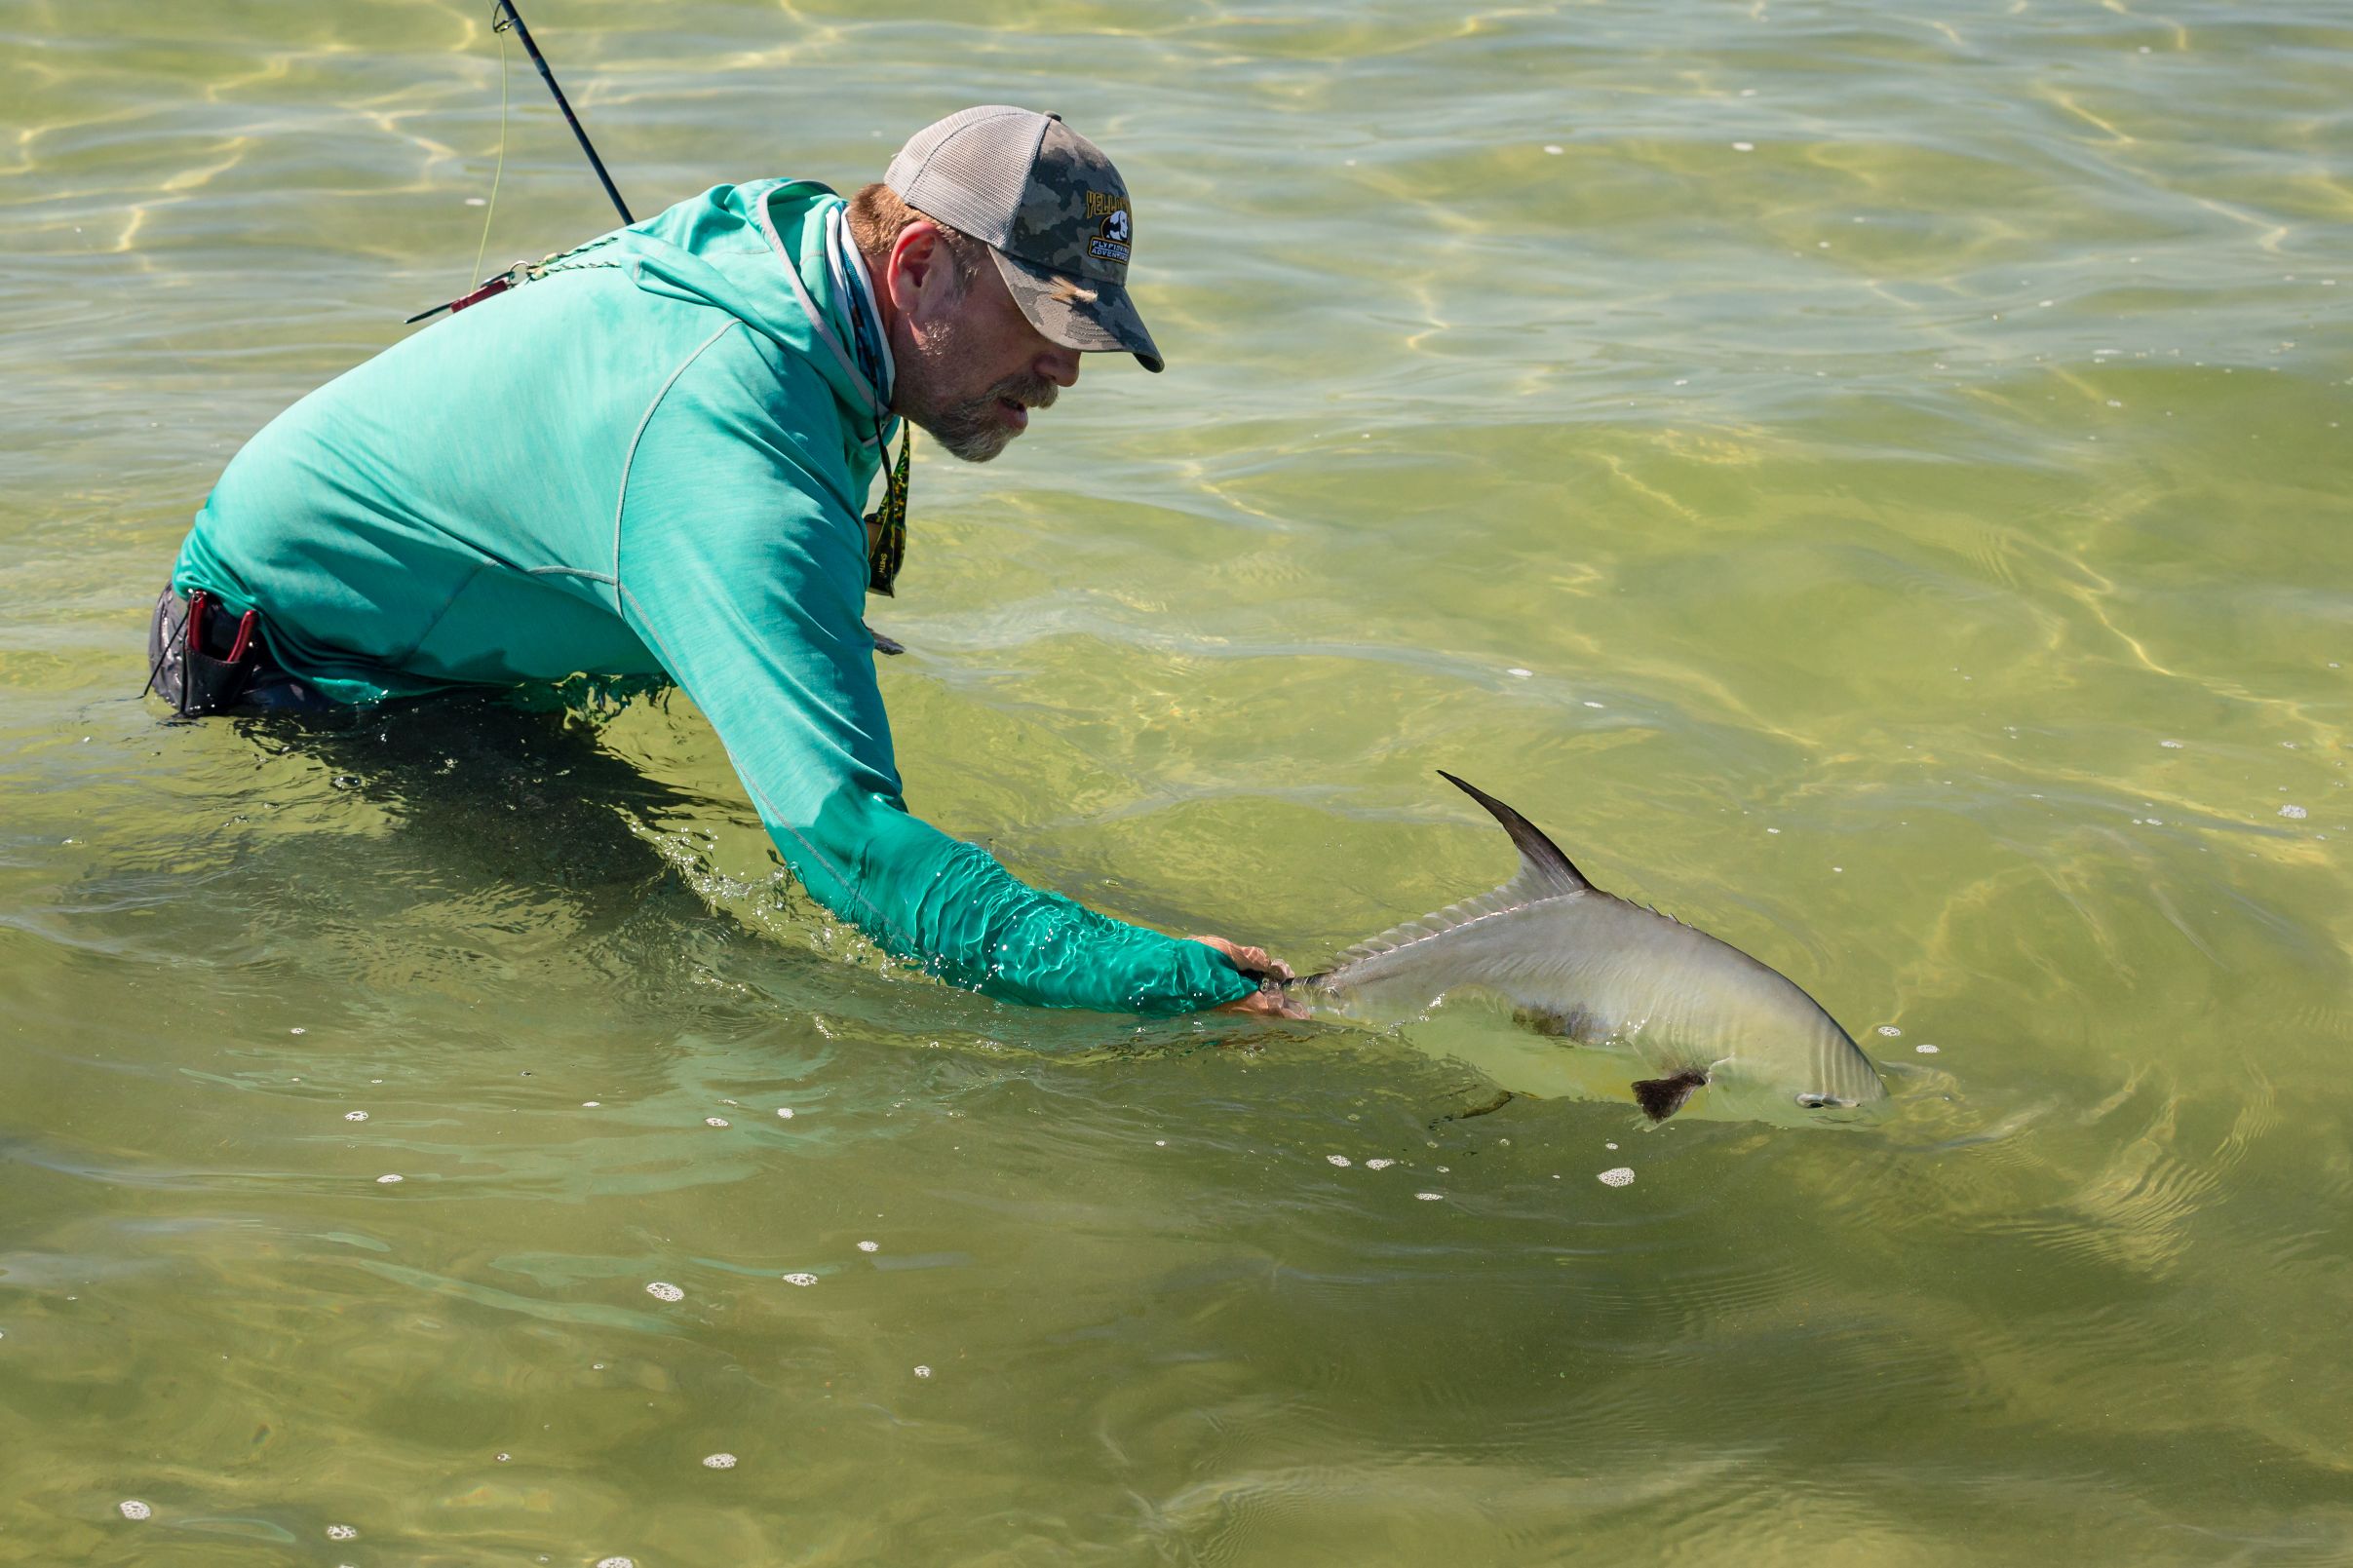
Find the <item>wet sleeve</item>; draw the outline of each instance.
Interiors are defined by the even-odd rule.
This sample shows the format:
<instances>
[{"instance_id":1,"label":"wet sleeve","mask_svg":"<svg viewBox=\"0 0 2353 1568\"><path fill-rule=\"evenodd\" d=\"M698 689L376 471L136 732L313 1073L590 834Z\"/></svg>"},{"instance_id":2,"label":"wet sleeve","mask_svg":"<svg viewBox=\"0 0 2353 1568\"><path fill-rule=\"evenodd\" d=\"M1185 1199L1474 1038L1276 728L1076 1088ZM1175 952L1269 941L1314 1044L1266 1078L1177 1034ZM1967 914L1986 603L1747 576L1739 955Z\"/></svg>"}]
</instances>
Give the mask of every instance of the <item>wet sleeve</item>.
<instances>
[{"instance_id":1,"label":"wet sleeve","mask_svg":"<svg viewBox=\"0 0 2353 1568\"><path fill-rule=\"evenodd\" d=\"M947 836L906 811L866 628L864 530L837 456L831 463L760 404L777 397L777 369L750 350L705 355L676 379L644 426L627 475L615 538L616 596L629 623L712 722L790 870L818 899L884 947L949 982L1030 1005L1166 1014L1215 1007L1255 988L1214 949L1116 921L1017 880L982 849ZM831 439L830 407L817 423ZM831 396L818 383L802 396Z\"/></svg>"}]
</instances>

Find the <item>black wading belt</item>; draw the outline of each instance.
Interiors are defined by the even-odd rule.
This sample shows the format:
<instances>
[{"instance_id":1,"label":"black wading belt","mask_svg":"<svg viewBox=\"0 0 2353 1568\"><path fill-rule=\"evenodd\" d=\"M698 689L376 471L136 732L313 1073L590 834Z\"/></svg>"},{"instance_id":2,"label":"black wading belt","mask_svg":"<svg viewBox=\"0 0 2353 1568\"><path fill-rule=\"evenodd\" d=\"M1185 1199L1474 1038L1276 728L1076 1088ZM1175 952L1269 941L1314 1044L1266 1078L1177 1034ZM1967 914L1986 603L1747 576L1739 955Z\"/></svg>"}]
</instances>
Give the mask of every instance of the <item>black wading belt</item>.
<instances>
[{"instance_id":1,"label":"black wading belt","mask_svg":"<svg viewBox=\"0 0 2353 1568\"><path fill-rule=\"evenodd\" d=\"M267 663L257 635L258 616L253 610L235 617L201 589L183 599L168 586L159 597L148 642L151 672L147 689L159 691L182 718L219 712L235 708Z\"/></svg>"}]
</instances>

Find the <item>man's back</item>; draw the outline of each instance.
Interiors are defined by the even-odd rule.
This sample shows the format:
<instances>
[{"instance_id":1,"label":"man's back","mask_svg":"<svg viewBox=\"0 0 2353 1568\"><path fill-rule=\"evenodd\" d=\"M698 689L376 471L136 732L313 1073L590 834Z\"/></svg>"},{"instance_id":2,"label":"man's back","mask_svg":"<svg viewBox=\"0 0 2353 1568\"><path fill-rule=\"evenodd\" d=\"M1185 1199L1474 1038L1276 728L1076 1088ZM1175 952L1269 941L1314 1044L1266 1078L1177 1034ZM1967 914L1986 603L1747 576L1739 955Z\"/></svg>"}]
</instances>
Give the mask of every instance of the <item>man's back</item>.
<instances>
[{"instance_id":1,"label":"man's back","mask_svg":"<svg viewBox=\"0 0 2353 1568\"><path fill-rule=\"evenodd\" d=\"M198 519L174 579L182 592L202 587L238 609L267 600L272 653L289 669L345 701L414 694L459 683L505 684L575 673L654 674L665 667L628 623L617 581L626 503L647 512L657 452L679 421L654 426L660 405L688 371L728 382L731 435L790 451L800 486L832 504L795 521L851 527L875 463L805 347L814 336L781 277L781 262L753 210L768 186L721 187L634 232L608 237L552 262L546 276L418 333L313 393L267 427L231 463ZM814 186L782 187L780 240L822 197Z\"/></svg>"}]
</instances>

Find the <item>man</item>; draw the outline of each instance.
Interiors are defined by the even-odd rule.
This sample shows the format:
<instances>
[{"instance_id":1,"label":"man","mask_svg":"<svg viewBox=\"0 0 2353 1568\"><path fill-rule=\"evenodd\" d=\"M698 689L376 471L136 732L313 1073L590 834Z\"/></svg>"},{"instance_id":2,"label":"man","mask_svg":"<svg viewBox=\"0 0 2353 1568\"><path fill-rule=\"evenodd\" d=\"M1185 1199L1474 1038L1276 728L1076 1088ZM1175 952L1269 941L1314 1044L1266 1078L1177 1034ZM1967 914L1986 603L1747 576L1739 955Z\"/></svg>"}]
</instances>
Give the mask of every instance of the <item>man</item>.
<instances>
[{"instance_id":1,"label":"man","mask_svg":"<svg viewBox=\"0 0 2353 1568\"><path fill-rule=\"evenodd\" d=\"M1211 937L1179 940L1117 922L1018 882L984 852L920 822L906 811L862 609L868 589L888 593L902 535L906 446L874 519L859 513L902 417L967 461L988 461L1078 378L1080 353L1125 351L1155 372L1163 363L1124 286L1134 236L1126 187L1102 152L1049 114L987 105L927 127L849 204L808 180L721 186L560 256L322 387L277 418L234 458L198 516L158 607L149 644L158 685L182 713L380 701L593 672L675 679L711 720L789 868L823 903L944 979L1026 1003L1124 1012L1289 1011L1257 975L1289 975L1261 951Z\"/></svg>"}]
</instances>

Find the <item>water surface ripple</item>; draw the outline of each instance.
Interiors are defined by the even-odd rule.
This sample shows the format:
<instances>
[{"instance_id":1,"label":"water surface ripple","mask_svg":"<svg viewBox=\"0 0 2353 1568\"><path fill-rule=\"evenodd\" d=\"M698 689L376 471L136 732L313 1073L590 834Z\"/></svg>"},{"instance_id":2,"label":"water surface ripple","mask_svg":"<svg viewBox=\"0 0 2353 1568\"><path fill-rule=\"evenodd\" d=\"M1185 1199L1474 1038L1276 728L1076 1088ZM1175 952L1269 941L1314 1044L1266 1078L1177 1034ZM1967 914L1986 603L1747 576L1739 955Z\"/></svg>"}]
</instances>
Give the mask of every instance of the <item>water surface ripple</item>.
<instances>
[{"instance_id":1,"label":"water surface ripple","mask_svg":"<svg viewBox=\"0 0 2353 1568\"><path fill-rule=\"evenodd\" d=\"M483 5L21 4L0 16L3 486L0 517L0 1559L131 1564L943 1563L2337 1563L2353 1558L2353 1398L2340 1343L2353 1269L2346 760L2353 558L2346 425L2353 400L2353 19L2330 3L1897 11L1847 1L1451 9L1397 0L1055 0L1023 9L540 0L531 19L637 210L771 172L863 181L911 128L972 100L1054 107L1112 149L1138 193L1138 286L1171 372L1105 363L987 469L919 458L910 565L877 621L912 648L883 672L912 803L1029 876L1134 919L1262 939L1302 964L1502 878L1509 855L1432 770L1462 772L1546 825L1603 885L1709 927L1802 978L1885 1065L1898 1109L1884 1128L1820 1136L1701 1119L1642 1129L1618 1065L1429 1024L1393 1034L1023 1013L899 975L781 879L716 744L688 702L459 703L324 728L164 724L134 697L152 587L219 466L262 421L468 284L499 139L499 57ZM492 259L547 253L602 228L600 197L519 54Z\"/></svg>"}]
</instances>

